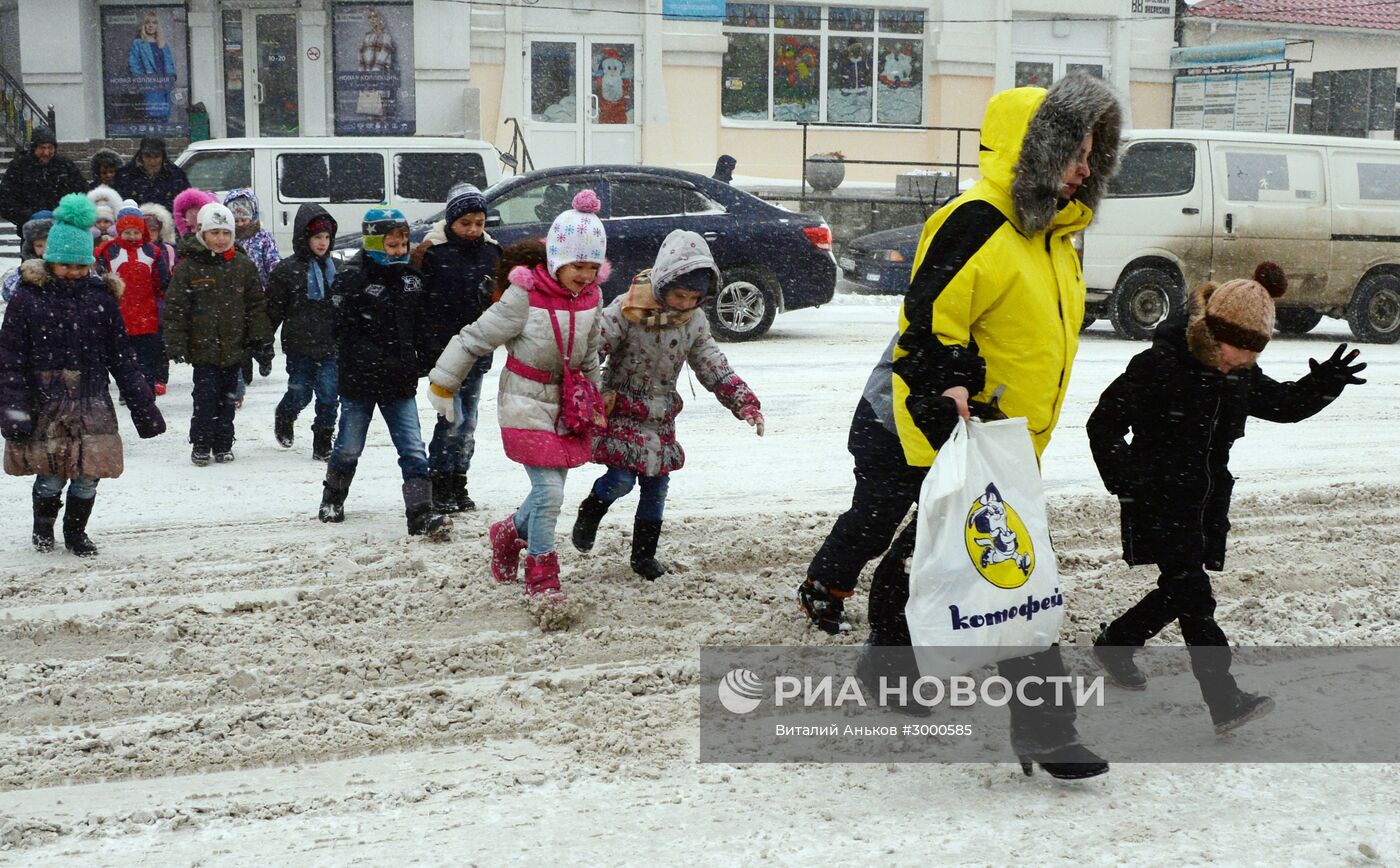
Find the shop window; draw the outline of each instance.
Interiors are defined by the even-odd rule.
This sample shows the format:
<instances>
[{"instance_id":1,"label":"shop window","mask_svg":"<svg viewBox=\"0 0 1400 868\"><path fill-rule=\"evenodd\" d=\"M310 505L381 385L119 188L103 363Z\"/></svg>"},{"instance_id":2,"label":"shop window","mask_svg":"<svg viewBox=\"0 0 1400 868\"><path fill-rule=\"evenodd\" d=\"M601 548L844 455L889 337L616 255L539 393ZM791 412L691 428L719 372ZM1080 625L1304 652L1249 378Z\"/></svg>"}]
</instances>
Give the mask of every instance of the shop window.
<instances>
[{"instance_id":1,"label":"shop window","mask_svg":"<svg viewBox=\"0 0 1400 868\"><path fill-rule=\"evenodd\" d=\"M452 186L463 181L484 190L487 183L483 161L479 154L425 152L421 153L402 153L395 155L395 191L398 198L437 203L444 203Z\"/></svg>"},{"instance_id":2,"label":"shop window","mask_svg":"<svg viewBox=\"0 0 1400 868\"><path fill-rule=\"evenodd\" d=\"M1196 161L1196 148L1191 144L1175 142L1150 142L1132 145L1124 154L1118 174L1111 180L1109 198L1160 197L1182 195L1192 190L1194 186Z\"/></svg>"},{"instance_id":3,"label":"shop window","mask_svg":"<svg viewBox=\"0 0 1400 868\"><path fill-rule=\"evenodd\" d=\"M727 49L723 60L721 106L723 118L739 121L821 121L850 124L920 124L923 120L923 63L925 18L923 10L844 6L730 4L726 8Z\"/></svg>"},{"instance_id":4,"label":"shop window","mask_svg":"<svg viewBox=\"0 0 1400 868\"><path fill-rule=\"evenodd\" d=\"M236 188L252 186L251 167L251 152L243 150L203 151L194 153L183 167L192 187L213 191L226 191Z\"/></svg>"},{"instance_id":5,"label":"shop window","mask_svg":"<svg viewBox=\"0 0 1400 868\"><path fill-rule=\"evenodd\" d=\"M284 201L379 202L385 199L383 156L376 153L344 152L326 153L295 153L279 155L277 167L279 196Z\"/></svg>"}]
</instances>

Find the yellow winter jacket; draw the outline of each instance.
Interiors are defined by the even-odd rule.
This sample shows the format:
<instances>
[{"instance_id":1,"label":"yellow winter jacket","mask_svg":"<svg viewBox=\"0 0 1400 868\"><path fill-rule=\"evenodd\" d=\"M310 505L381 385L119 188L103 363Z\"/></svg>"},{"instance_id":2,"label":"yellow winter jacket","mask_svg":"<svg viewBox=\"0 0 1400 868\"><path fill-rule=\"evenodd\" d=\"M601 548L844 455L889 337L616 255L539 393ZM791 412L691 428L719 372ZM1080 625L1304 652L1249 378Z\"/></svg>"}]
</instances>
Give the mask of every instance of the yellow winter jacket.
<instances>
[{"instance_id":1,"label":"yellow winter jacket","mask_svg":"<svg viewBox=\"0 0 1400 868\"><path fill-rule=\"evenodd\" d=\"M1020 160L1031 122L1048 94L1042 88L1017 88L999 93L989 102L981 132L980 181L928 219L918 245L910 286L899 315L900 336L894 351L893 397L896 425L907 462L913 466L931 466L936 452L905 404L910 395L936 395L954 385L966 385L973 399L987 401L998 387L1005 387L999 406L1010 417L1026 416L1037 456L1047 446L1063 405L1084 314L1085 282L1071 236L1089 225L1093 211L1081 198L1096 203L1106 177L1065 205L1044 199L1058 195L1059 174L1072 152L1055 157L1054 149L1064 150L1069 140L1038 144L1044 153ZM1110 177L1117 157L1117 102L1107 118L1090 116L1077 128L1102 132L1107 153L1091 156L1090 165ZM1096 111L1093 100L1070 103L1070 111ZM1035 170L1041 177L1016 179ZM1079 131L1072 145L1077 148L1084 135Z\"/></svg>"}]
</instances>

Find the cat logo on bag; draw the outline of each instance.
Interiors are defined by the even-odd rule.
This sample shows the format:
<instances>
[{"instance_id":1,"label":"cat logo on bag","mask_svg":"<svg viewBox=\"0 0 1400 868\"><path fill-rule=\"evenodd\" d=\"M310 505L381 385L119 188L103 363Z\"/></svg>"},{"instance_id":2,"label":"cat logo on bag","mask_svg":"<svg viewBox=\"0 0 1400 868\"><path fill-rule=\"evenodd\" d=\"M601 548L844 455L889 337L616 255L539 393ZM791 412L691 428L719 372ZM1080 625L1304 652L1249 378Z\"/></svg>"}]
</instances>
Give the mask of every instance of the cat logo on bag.
<instances>
[{"instance_id":1,"label":"cat logo on bag","mask_svg":"<svg viewBox=\"0 0 1400 868\"><path fill-rule=\"evenodd\" d=\"M1035 554L1031 535L1013 507L1005 502L994 484L989 484L983 494L975 500L969 510L965 527L965 541L968 554L979 574L991 584L1004 589L1013 589L1026 584L1035 566Z\"/></svg>"}]
</instances>

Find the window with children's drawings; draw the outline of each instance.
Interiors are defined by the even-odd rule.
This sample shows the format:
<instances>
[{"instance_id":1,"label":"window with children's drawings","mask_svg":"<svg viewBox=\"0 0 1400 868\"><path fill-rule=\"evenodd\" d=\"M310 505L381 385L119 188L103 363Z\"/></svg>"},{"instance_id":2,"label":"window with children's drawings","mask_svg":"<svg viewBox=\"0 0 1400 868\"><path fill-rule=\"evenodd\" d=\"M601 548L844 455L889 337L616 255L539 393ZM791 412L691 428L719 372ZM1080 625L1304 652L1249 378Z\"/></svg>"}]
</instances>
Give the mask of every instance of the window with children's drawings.
<instances>
[{"instance_id":1,"label":"window with children's drawings","mask_svg":"<svg viewBox=\"0 0 1400 868\"><path fill-rule=\"evenodd\" d=\"M850 124L922 124L924 91L923 68L925 11L920 9L729 2L726 6L725 33L729 44L723 59L721 105L723 117L730 121L821 121Z\"/></svg>"}]
</instances>

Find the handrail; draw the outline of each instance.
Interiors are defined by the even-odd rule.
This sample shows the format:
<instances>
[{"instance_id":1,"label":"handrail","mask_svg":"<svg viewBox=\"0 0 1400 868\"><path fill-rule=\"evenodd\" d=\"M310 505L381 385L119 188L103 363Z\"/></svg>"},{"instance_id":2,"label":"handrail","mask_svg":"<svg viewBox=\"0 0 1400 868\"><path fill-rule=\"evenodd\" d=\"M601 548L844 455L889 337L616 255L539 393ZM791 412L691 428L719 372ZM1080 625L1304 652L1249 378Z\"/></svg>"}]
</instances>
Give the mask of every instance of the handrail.
<instances>
[{"instance_id":1,"label":"handrail","mask_svg":"<svg viewBox=\"0 0 1400 868\"><path fill-rule=\"evenodd\" d=\"M841 162L859 165L892 165L947 168L954 169L955 191L960 186L962 167L973 168L976 164L962 162L963 133L980 134L980 129L965 127L931 126L892 124L848 124L829 122L797 121L797 125L802 128L802 181L800 191L800 207L805 208L808 184L807 178L808 142L809 128L841 129L861 130L882 129L913 131L950 132L955 133L955 160L951 162L927 162L907 160L866 160L842 158Z\"/></svg>"},{"instance_id":2,"label":"handrail","mask_svg":"<svg viewBox=\"0 0 1400 868\"><path fill-rule=\"evenodd\" d=\"M0 67L0 88L3 92L4 103L0 115L0 130L18 154L24 151L31 139L34 127L42 123L56 134L56 120L53 104L44 109L28 95L21 82L4 67Z\"/></svg>"}]
</instances>

